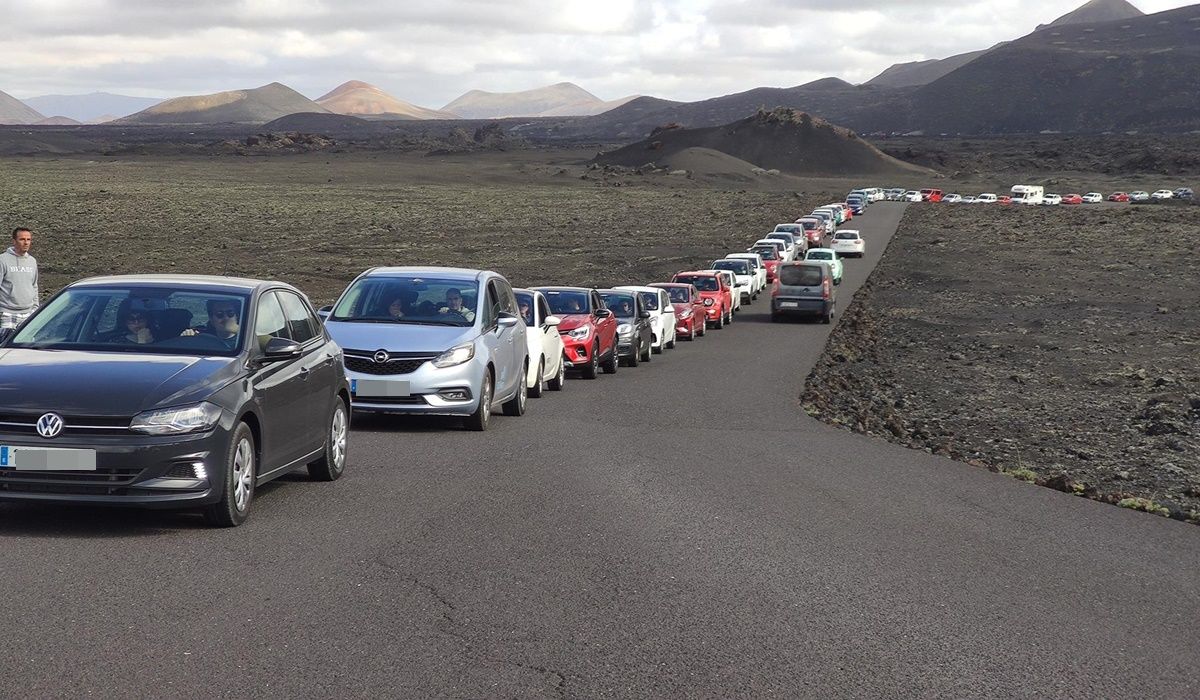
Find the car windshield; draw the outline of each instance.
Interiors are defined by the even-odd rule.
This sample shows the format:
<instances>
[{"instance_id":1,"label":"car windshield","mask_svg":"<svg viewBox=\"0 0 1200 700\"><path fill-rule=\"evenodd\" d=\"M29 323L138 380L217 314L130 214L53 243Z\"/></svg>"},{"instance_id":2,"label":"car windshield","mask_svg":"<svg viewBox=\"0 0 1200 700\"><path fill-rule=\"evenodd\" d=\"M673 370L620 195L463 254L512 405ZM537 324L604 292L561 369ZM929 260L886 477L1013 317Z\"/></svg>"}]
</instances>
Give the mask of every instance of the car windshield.
<instances>
[{"instance_id":1,"label":"car windshield","mask_svg":"<svg viewBox=\"0 0 1200 700\"><path fill-rule=\"evenodd\" d=\"M790 233L781 232L779 233L773 233L767 237L770 239L783 241L786 244L794 241Z\"/></svg>"},{"instance_id":2,"label":"car windshield","mask_svg":"<svg viewBox=\"0 0 1200 700\"><path fill-rule=\"evenodd\" d=\"M749 251L760 255L765 260L778 260L777 250L772 246L763 246L761 247L754 247Z\"/></svg>"},{"instance_id":3,"label":"car windshield","mask_svg":"<svg viewBox=\"0 0 1200 700\"><path fill-rule=\"evenodd\" d=\"M617 317L625 319L633 318L636 307L636 303L633 295L629 293L617 292L601 292L601 296L607 308L612 311Z\"/></svg>"},{"instance_id":4,"label":"car windshield","mask_svg":"<svg viewBox=\"0 0 1200 700\"><path fill-rule=\"evenodd\" d=\"M527 326L534 327L534 309L536 304L532 293L528 292L514 291L514 295L516 299L519 313Z\"/></svg>"},{"instance_id":5,"label":"car windshield","mask_svg":"<svg viewBox=\"0 0 1200 700\"><path fill-rule=\"evenodd\" d=\"M778 224L775 229L776 232L784 232L791 233L800 230L802 230L802 226L795 224Z\"/></svg>"},{"instance_id":6,"label":"car windshield","mask_svg":"<svg viewBox=\"0 0 1200 700\"><path fill-rule=\"evenodd\" d=\"M659 294L656 292L638 292L644 308L649 311L655 311L659 310Z\"/></svg>"},{"instance_id":7,"label":"car windshield","mask_svg":"<svg viewBox=\"0 0 1200 700\"><path fill-rule=\"evenodd\" d=\"M691 302L691 298L689 290L685 287L670 287L666 289L672 303L677 303L686 304Z\"/></svg>"},{"instance_id":8,"label":"car windshield","mask_svg":"<svg viewBox=\"0 0 1200 700\"><path fill-rule=\"evenodd\" d=\"M857 233L849 232L839 232L835 234L834 238L838 240L855 240L859 237Z\"/></svg>"},{"instance_id":9,"label":"car windshield","mask_svg":"<svg viewBox=\"0 0 1200 700\"><path fill-rule=\"evenodd\" d=\"M477 283L472 280L435 278L409 275L379 275L361 278L353 283L343 294L329 317L330 321L366 323L388 323L422 325L439 325L468 327L474 324L479 294Z\"/></svg>"},{"instance_id":10,"label":"car windshield","mask_svg":"<svg viewBox=\"0 0 1200 700\"><path fill-rule=\"evenodd\" d=\"M736 260L724 259L715 261L711 264L713 269L728 270L738 274L747 275L751 273L747 262Z\"/></svg>"},{"instance_id":11,"label":"car windshield","mask_svg":"<svg viewBox=\"0 0 1200 700\"><path fill-rule=\"evenodd\" d=\"M690 275L676 277L675 281L679 283L691 284L701 291L719 291L719 284L716 278L712 276Z\"/></svg>"},{"instance_id":12,"label":"car windshield","mask_svg":"<svg viewBox=\"0 0 1200 700\"><path fill-rule=\"evenodd\" d=\"M566 315L591 313L589 293L585 291L565 290L543 290L553 314Z\"/></svg>"},{"instance_id":13,"label":"car windshield","mask_svg":"<svg viewBox=\"0 0 1200 700\"><path fill-rule=\"evenodd\" d=\"M9 345L21 348L210 356L236 354L241 347L248 295L232 292L227 288L198 289L193 287L182 289L163 286L114 286L68 288L39 310L15 335Z\"/></svg>"},{"instance_id":14,"label":"car windshield","mask_svg":"<svg viewBox=\"0 0 1200 700\"><path fill-rule=\"evenodd\" d=\"M821 251L813 250L808 252L807 257L808 259L825 260L832 260L834 259L832 251Z\"/></svg>"},{"instance_id":15,"label":"car windshield","mask_svg":"<svg viewBox=\"0 0 1200 700\"><path fill-rule=\"evenodd\" d=\"M822 276L820 267L813 265L787 265L780 268L779 275L780 284L788 286L816 286L822 284Z\"/></svg>"}]
</instances>

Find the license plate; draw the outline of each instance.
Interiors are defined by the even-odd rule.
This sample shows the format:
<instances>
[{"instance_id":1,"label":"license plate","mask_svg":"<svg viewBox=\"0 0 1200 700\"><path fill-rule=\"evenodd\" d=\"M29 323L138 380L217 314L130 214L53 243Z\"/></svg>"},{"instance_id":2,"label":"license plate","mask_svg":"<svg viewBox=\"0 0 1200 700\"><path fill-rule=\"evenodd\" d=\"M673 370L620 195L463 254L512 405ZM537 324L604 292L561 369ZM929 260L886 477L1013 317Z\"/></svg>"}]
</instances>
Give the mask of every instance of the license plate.
<instances>
[{"instance_id":1,"label":"license plate","mask_svg":"<svg viewBox=\"0 0 1200 700\"><path fill-rule=\"evenodd\" d=\"M780 308L798 308L799 305L798 302L784 301L780 303Z\"/></svg>"},{"instance_id":2,"label":"license plate","mask_svg":"<svg viewBox=\"0 0 1200 700\"><path fill-rule=\"evenodd\" d=\"M17 446L0 446L0 469L9 470L48 471L96 471L96 450L90 449L53 448Z\"/></svg>"},{"instance_id":3,"label":"license plate","mask_svg":"<svg viewBox=\"0 0 1200 700\"><path fill-rule=\"evenodd\" d=\"M352 379L351 384L351 390L354 395L361 398L370 397L406 397L411 395L408 381L396 380Z\"/></svg>"}]
</instances>

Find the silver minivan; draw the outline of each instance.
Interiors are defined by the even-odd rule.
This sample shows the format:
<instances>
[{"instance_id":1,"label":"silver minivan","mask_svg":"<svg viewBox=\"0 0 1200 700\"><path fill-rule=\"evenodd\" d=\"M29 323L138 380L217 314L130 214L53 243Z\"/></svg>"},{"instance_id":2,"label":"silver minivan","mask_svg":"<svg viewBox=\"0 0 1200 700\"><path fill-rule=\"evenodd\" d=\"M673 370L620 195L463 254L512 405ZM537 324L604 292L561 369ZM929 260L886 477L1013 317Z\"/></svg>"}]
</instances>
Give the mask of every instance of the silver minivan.
<instances>
[{"instance_id":1,"label":"silver minivan","mask_svg":"<svg viewBox=\"0 0 1200 700\"><path fill-rule=\"evenodd\" d=\"M815 262L804 262L782 263L778 266L771 298L771 321L779 321L789 316L803 316L820 318L823 323L831 323L835 312L836 292L833 281L831 268L827 263Z\"/></svg>"},{"instance_id":2,"label":"silver minivan","mask_svg":"<svg viewBox=\"0 0 1200 700\"><path fill-rule=\"evenodd\" d=\"M512 287L504 277L493 271L438 267L384 267L367 270L351 283L333 306L322 310L327 330L343 349L354 411L367 412L461 416L470 430L486 430L494 404L501 404L505 415L523 416L527 402L528 343Z\"/></svg>"}]
</instances>

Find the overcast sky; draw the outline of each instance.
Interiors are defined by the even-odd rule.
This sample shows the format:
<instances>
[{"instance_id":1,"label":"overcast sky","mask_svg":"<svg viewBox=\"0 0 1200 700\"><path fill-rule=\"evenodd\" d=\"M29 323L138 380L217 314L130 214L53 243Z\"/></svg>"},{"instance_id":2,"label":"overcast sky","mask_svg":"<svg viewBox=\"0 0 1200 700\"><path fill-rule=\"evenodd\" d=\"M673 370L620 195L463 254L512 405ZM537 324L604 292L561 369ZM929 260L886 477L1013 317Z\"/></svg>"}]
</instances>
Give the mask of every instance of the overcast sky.
<instances>
[{"instance_id":1,"label":"overcast sky","mask_svg":"<svg viewBox=\"0 0 1200 700\"><path fill-rule=\"evenodd\" d=\"M574 82L605 100L640 93L678 100L696 100L762 86L792 86L829 75L861 83L896 62L945 57L1023 35L1080 5L1084 0L860 0L853 2L815 0L202 0L0 0L5 39L0 60L0 89L17 97L102 91L156 97L199 94L282 82L313 98L349 79L365 80L404 100L438 108L467 90L516 91L564 81ZM1133 0L1147 13L1191 4L1169 0Z\"/></svg>"}]
</instances>

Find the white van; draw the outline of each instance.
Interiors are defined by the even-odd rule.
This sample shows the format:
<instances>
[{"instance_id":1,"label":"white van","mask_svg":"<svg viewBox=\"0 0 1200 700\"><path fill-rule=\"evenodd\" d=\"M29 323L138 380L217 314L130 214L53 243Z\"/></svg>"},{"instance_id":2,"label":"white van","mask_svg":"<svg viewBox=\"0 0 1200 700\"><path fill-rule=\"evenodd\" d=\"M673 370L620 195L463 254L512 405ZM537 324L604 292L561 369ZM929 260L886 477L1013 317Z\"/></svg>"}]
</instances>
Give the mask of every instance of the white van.
<instances>
[{"instance_id":1,"label":"white van","mask_svg":"<svg viewBox=\"0 0 1200 700\"><path fill-rule=\"evenodd\" d=\"M1044 186L1022 185L1013 185L1012 191L1012 204L1024 204L1035 205L1042 204L1044 199Z\"/></svg>"}]
</instances>

